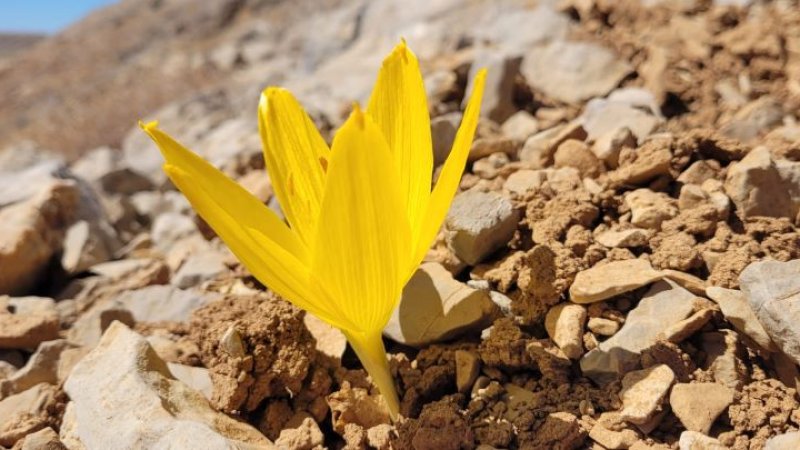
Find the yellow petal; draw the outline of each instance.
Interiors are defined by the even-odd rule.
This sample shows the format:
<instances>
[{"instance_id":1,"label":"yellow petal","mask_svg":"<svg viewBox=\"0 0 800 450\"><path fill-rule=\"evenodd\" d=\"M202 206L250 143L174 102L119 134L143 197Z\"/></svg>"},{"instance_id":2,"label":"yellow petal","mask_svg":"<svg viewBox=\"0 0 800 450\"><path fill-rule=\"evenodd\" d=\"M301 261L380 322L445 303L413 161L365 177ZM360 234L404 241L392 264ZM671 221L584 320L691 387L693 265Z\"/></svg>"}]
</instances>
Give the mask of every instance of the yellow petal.
<instances>
[{"instance_id":1,"label":"yellow petal","mask_svg":"<svg viewBox=\"0 0 800 450\"><path fill-rule=\"evenodd\" d=\"M377 332L385 326L402 289L401 278L408 263L410 244L410 232L399 187L398 177L387 145L379 129L369 116L356 108L336 135L333 142L324 196L320 213L315 246L312 253L312 272L337 302L342 314L357 326L360 332Z\"/></svg>"},{"instance_id":2,"label":"yellow petal","mask_svg":"<svg viewBox=\"0 0 800 450\"><path fill-rule=\"evenodd\" d=\"M392 419L395 420L399 412L399 401L397 396L395 384L390 371L381 333L379 332L366 335L345 332L348 341L355 351L358 357L383 396L387 404Z\"/></svg>"},{"instance_id":3,"label":"yellow petal","mask_svg":"<svg viewBox=\"0 0 800 450\"><path fill-rule=\"evenodd\" d=\"M449 155L445 162L431 196L424 218L415 249L415 256L411 264L415 266L421 261L435 238L446 215L459 184L467 159L477 125L485 81L486 72L483 68L478 73L475 79L473 91Z\"/></svg>"},{"instance_id":4,"label":"yellow petal","mask_svg":"<svg viewBox=\"0 0 800 450\"><path fill-rule=\"evenodd\" d=\"M338 314L333 313L334 303L325 298L322 292L316 291L312 292L309 288L309 268L281 245L276 237L250 226L241 220L244 211L231 209L233 202L222 199L213 193L218 187L205 179L194 176L182 168L171 164L165 164L164 170L176 186L183 192L195 210L215 231L248 270L262 283L281 296L326 321L341 325L342 321Z\"/></svg>"},{"instance_id":5,"label":"yellow petal","mask_svg":"<svg viewBox=\"0 0 800 450\"><path fill-rule=\"evenodd\" d=\"M262 93L258 111L259 128L263 146L266 166L271 178L275 192L284 213L292 228L309 248L313 247L313 241L325 180L325 169L329 155L329 149L314 124L291 93L283 89L270 87Z\"/></svg>"},{"instance_id":6,"label":"yellow petal","mask_svg":"<svg viewBox=\"0 0 800 450\"><path fill-rule=\"evenodd\" d=\"M368 105L367 111L381 129L390 149L400 176L401 192L406 203L412 235L416 238L430 196L433 161L430 122L425 89L417 58L403 40L384 61Z\"/></svg>"},{"instance_id":7,"label":"yellow petal","mask_svg":"<svg viewBox=\"0 0 800 450\"><path fill-rule=\"evenodd\" d=\"M169 166L173 166L184 172L207 191L211 202L221 205L243 226L257 230L277 242L288 252L304 263L309 263L309 254L307 248L276 214L246 190L203 159L183 146L158 128L156 121L148 124L139 124L158 146ZM188 197L189 193L181 189Z\"/></svg>"}]
</instances>

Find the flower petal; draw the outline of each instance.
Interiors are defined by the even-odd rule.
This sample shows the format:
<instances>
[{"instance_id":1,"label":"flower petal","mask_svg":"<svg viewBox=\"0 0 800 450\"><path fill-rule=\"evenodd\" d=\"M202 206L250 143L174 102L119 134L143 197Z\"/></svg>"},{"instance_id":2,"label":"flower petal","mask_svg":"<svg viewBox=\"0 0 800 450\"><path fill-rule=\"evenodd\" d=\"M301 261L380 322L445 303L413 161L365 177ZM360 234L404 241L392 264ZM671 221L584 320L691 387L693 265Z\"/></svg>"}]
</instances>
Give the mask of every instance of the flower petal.
<instances>
[{"instance_id":1,"label":"flower petal","mask_svg":"<svg viewBox=\"0 0 800 450\"><path fill-rule=\"evenodd\" d=\"M432 193L424 218L419 236L416 242L415 255L411 263L415 266L423 259L432 242L435 238L447 213L460 181L467 159L477 125L486 76L486 69L481 69L475 77L473 91L449 155L444 164Z\"/></svg>"},{"instance_id":2,"label":"flower petal","mask_svg":"<svg viewBox=\"0 0 800 450\"><path fill-rule=\"evenodd\" d=\"M384 61L368 104L367 111L381 129L392 153L400 178L401 192L407 205L410 226L415 239L422 222L430 195L433 160L430 121L425 88L416 55L402 41Z\"/></svg>"},{"instance_id":3,"label":"flower petal","mask_svg":"<svg viewBox=\"0 0 800 450\"><path fill-rule=\"evenodd\" d=\"M309 290L309 267L284 248L275 237L263 233L261 229L251 227L241 220L242 211L230 209L231 204L213 193L218 188L206 180L192 175L182 168L171 164L165 164L164 169L172 181L184 194L197 212L215 231L248 270L261 282L275 292L289 301L330 323L340 324L341 320L333 311L333 304L319 293Z\"/></svg>"},{"instance_id":4,"label":"flower petal","mask_svg":"<svg viewBox=\"0 0 800 450\"><path fill-rule=\"evenodd\" d=\"M385 326L400 294L411 247L410 231L400 191L397 172L386 142L376 124L357 107L335 136L328 169L326 186L317 227L316 244L312 254L312 272L322 285L337 302L342 314L359 327L354 332L373 333Z\"/></svg>"},{"instance_id":5,"label":"flower petal","mask_svg":"<svg viewBox=\"0 0 800 450\"><path fill-rule=\"evenodd\" d=\"M325 169L329 155L328 147L311 120L291 93L284 89L269 87L262 94L258 111L260 133L264 151L265 163L282 209L292 228L309 248L313 247L313 241L325 180Z\"/></svg>"},{"instance_id":6,"label":"flower petal","mask_svg":"<svg viewBox=\"0 0 800 450\"><path fill-rule=\"evenodd\" d=\"M255 229L277 242L289 253L302 262L308 263L310 254L307 248L276 214L246 190L196 154L188 150L170 136L159 129L156 121L148 124L139 124L158 146L168 165L176 167L191 177L198 186L208 192L211 201L221 206L243 226ZM194 186L189 186L191 191L182 190L187 197L196 190Z\"/></svg>"}]
</instances>

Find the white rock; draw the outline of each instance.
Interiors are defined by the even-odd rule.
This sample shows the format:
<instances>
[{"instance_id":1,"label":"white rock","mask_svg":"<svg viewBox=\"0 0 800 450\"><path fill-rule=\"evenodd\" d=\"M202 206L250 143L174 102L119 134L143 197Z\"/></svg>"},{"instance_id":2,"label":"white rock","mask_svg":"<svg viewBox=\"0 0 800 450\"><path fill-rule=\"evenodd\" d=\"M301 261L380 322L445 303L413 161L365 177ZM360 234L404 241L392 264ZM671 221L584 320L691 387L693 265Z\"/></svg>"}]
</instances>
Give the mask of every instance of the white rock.
<instances>
[{"instance_id":1,"label":"white rock","mask_svg":"<svg viewBox=\"0 0 800 450\"><path fill-rule=\"evenodd\" d=\"M454 279L450 273L438 263L423 263L405 286L399 304L384 331L385 335L397 342L413 346L420 346L449 339L469 331L479 331L490 324L499 313L497 306L492 302L487 291L474 289Z\"/></svg>"},{"instance_id":2,"label":"white rock","mask_svg":"<svg viewBox=\"0 0 800 450\"><path fill-rule=\"evenodd\" d=\"M795 432L790 432L770 438L765 444L764 450L792 450L800 448L800 432L794 431Z\"/></svg>"},{"instance_id":3,"label":"white rock","mask_svg":"<svg viewBox=\"0 0 800 450\"><path fill-rule=\"evenodd\" d=\"M94 265L105 262L111 258L116 246L108 245L112 240L116 240L115 236L110 236L101 228L83 220L75 223L67 230L64 240L61 262L62 267L70 274L76 274L84 271Z\"/></svg>"},{"instance_id":4,"label":"white rock","mask_svg":"<svg viewBox=\"0 0 800 450\"><path fill-rule=\"evenodd\" d=\"M219 299L221 295L217 293L190 289L186 290L167 285L155 285L123 292L114 299L121 307L131 312L133 319L137 322L159 322L163 321L178 322L187 322L194 310Z\"/></svg>"},{"instance_id":5,"label":"white rock","mask_svg":"<svg viewBox=\"0 0 800 450\"><path fill-rule=\"evenodd\" d=\"M115 322L107 330L97 347L75 366L64 387L71 399L69 427L62 428L61 437L64 442L78 442L86 448L112 448L116 449L151 448L196 448L229 450L234 448L273 449L272 444L258 431L246 424L230 418L214 410L202 395L171 376L166 364L156 356L146 340L119 322Z\"/></svg>"},{"instance_id":6,"label":"white rock","mask_svg":"<svg viewBox=\"0 0 800 450\"><path fill-rule=\"evenodd\" d=\"M688 431L688 430L681 433L679 440L679 450L730 450L727 446L721 444L718 440L695 431Z\"/></svg>"},{"instance_id":7,"label":"white rock","mask_svg":"<svg viewBox=\"0 0 800 450\"><path fill-rule=\"evenodd\" d=\"M646 424L657 412L661 411L663 401L675 380L675 374L667 365L663 364L646 369L630 372L622 379L622 388L620 392L620 397L623 402L623 408L620 412L620 418L633 424Z\"/></svg>"},{"instance_id":8,"label":"white rock","mask_svg":"<svg viewBox=\"0 0 800 450\"><path fill-rule=\"evenodd\" d=\"M473 266L482 261L493 252L503 247L513 236L519 220L519 214L508 199L494 192L467 191L459 194L455 197L446 220L446 237L448 246L459 259Z\"/></svg>"},{"instance_id":9,"label":"white rock","mask_svg":"<svg viewBox=\"0 0 800 450\"><path fill-rule=\"evenodd\" d=\"M741 272L740 279L740 285L757 317L772 340L786 355L793 359L795 363L800 364L800 276L800 260L785 262L767 260L752 263Z\"/></svg>"}]
</instances>

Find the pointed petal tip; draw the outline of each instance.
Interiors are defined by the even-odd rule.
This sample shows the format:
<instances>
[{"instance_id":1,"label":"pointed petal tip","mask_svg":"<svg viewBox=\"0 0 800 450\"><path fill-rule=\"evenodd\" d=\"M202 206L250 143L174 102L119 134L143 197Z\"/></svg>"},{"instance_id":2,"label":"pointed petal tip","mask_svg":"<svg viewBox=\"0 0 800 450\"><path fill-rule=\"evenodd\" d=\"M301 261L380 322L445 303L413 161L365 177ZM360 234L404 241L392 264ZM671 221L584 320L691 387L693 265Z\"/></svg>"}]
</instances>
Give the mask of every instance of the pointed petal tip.
<instances>
[{"instance_id":1,"label":"pointed petal tip","mask_svg":"<svg viewBox=\"0 0 800 450\"><path fill-rule=\"evenodd\" d=\"M359 103L360 102L355 101L352 106L353 108L351 113L350 118L360 130L364 130L365 126L365 115Z\"/></svg>"},{"instance_id":2,"label":"pointed petal tip","mask_svg":"<svg viewBox=\"0 0 800 450\"><path fill-rule=\"evenodd\" d=\"M149 134L150 134L158 128L159 123L160 122L156 121L145 122L139 119L138 123L139 127L144 131Z\"/></svg>"}]
</instances>

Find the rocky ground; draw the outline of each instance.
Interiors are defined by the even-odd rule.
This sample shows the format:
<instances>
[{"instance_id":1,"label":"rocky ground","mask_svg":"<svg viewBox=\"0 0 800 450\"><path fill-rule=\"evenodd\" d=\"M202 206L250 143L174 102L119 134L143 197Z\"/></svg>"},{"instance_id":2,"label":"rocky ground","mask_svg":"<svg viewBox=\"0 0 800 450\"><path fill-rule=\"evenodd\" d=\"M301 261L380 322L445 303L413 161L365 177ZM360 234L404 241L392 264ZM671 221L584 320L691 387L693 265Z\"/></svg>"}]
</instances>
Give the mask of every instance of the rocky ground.
<instances>
[{"instance_id":1,"label":"rocky ground","mask_svg":"<svg viewBox=\"0 0 800 450\"><path fill-rule=\"evenodd\" d=\"M248 274L161 174L157 149L133 126L119 147L83 148L75 160L65 160L56 135L23 120L48 138L49 152L27 142L0 151L0 295L0 389L0 448L31 449L179 448L308 449L771 449L800 449L800 231L800 130L796 114L800 93L800 10L795 2L570 0L558 2L428 0L405 2L330 2L311 12L305 3L235 7L229 28L206 37L215 44L194 52L228 65L188 98L162 98L162 109L147 114L278 211L263 165L254 111L264 80L293 88L329 138L353 100L367 97L379 61L402 34L421 57L429 95L436 162L443 161L453 139L468 81L480 66L490 69L482 117L461 187L437 241L408 285L385 334L404 416L394 424L343 335L270 293ZM181 0L149 3L134 18L178 10ZM130 15L134 2L125 2L89 20L89 24ZM181 61L180 31L165 45ZM293 17L290 27L270 28L279 17ZM62 44L79 35L80 27L58 38ZM94 142L103 128L97 124L87 142Z\"/></svg>"}]
</instances>

